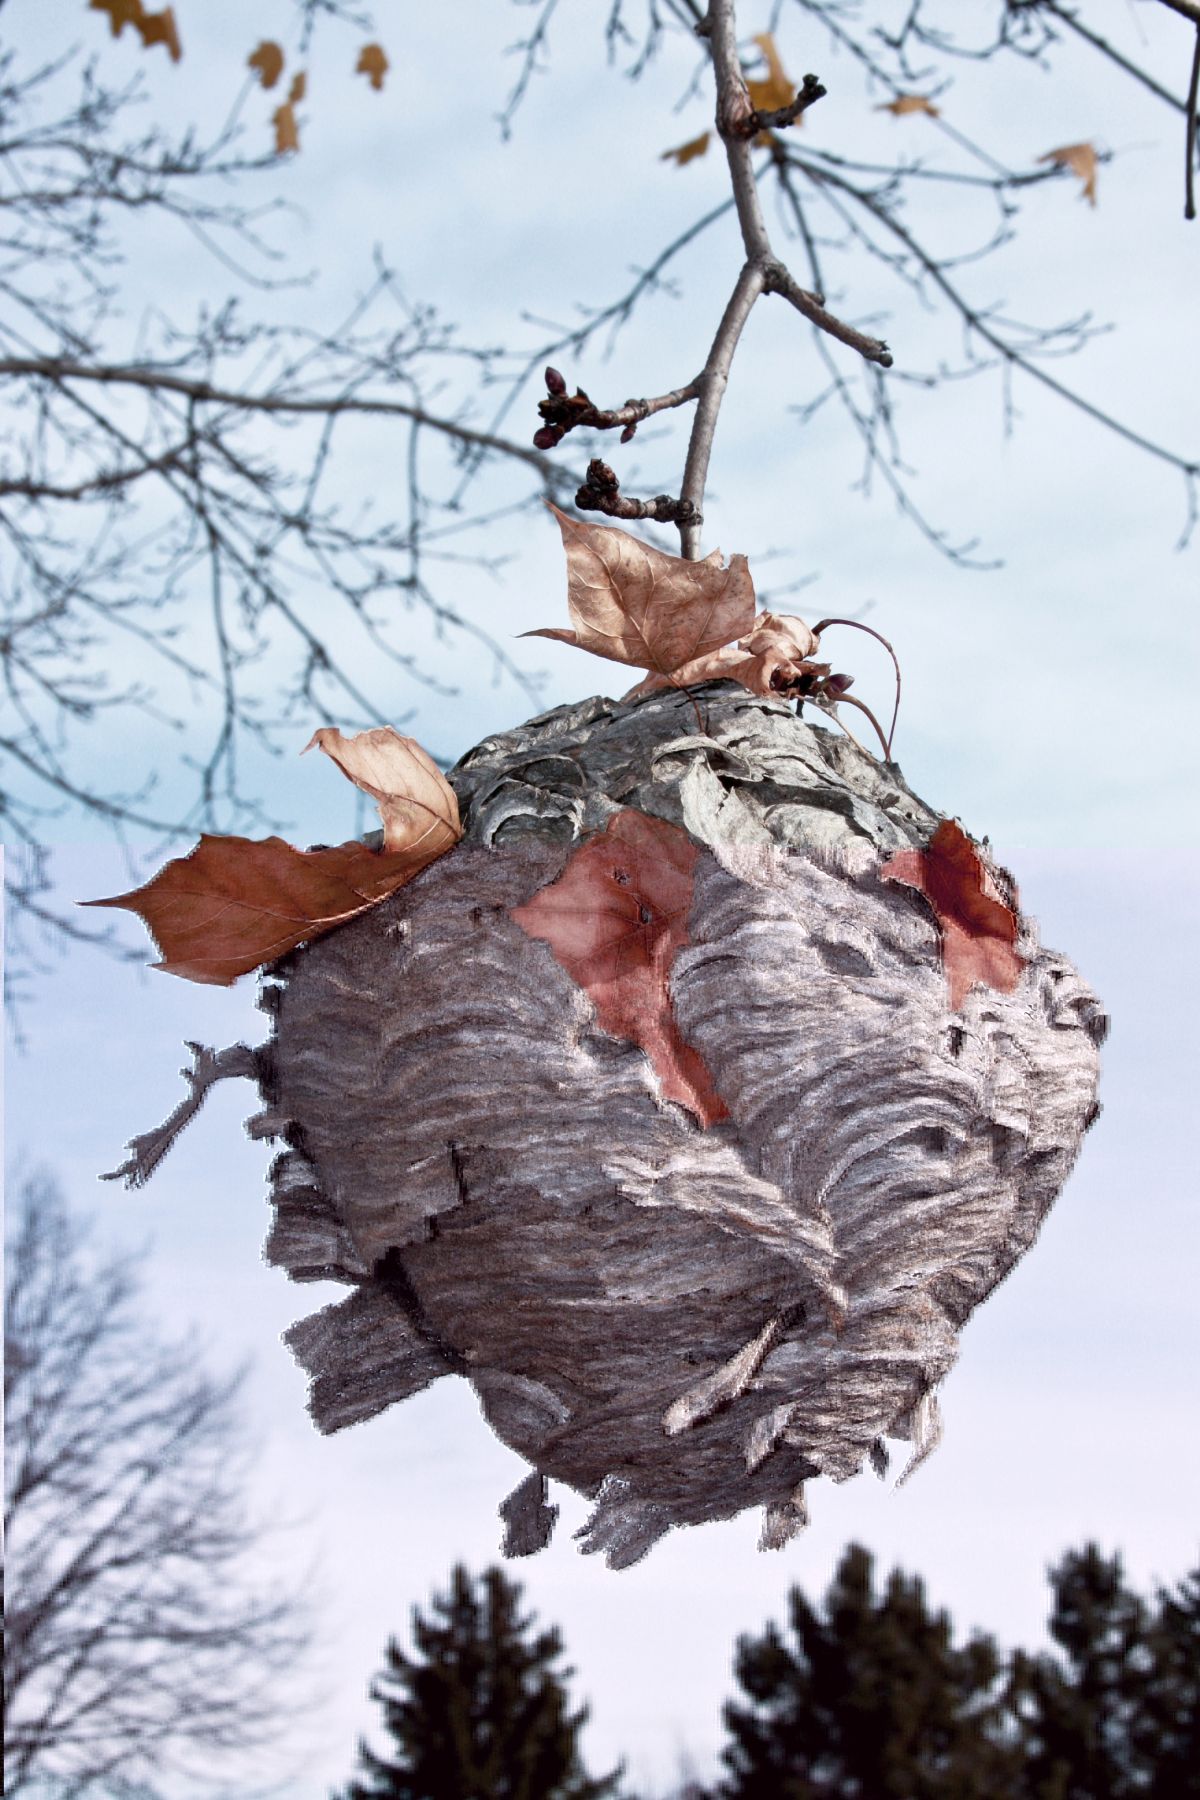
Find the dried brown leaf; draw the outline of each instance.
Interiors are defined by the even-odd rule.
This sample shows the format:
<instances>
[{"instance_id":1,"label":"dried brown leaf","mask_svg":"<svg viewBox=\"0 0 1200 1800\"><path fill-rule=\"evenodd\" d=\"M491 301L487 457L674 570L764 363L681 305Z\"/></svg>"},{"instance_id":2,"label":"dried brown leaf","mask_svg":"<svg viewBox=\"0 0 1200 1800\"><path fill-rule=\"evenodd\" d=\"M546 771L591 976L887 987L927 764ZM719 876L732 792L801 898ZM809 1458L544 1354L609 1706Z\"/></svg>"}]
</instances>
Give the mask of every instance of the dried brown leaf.
<instances>
[{"instance_id":1,"label":"dried brown leaf","mask_svg":"<svg viewBox=\"0 0 1200 1800\"><path fill-rule=\"evenodd\" d=\"M375 728L347 737L338 728L324 727L314 732L302 755L315 745L333 760L344 775L377 802L383 824L385 850L425 848L434 857L451 848L462 834L456 793L431 757L415 739L402 735L390 727Z\"/></svg>"},{"instance_id":2,"label":"dried brown leaf","mask_svg":"<svg viewBox=\"0 0 1200 1800\"><path fill-rule=\"evenodd\" d=\"M148 48L158 43L164 44L172 60L177 62L181 59L182 51L173 10L170 6L156 13L144 13L134 22L141 36L143 46Z\"/></svg>"},{"instance_id":3,"label":"dried brown leaf","mask_svg":"<svg viewBox=\"0 0 1200 1800\"><path fill-rule=\"evenodd\" d=\"M278 107L272 115L272 122L275 133L275 150L278 155L291 151L298 151L300 147L297 122L290 100Z\"/></svg>"},{"instance_id":4,"label":"dried brown leaf","mask_svg":"<svg viewBox=\"0 0 1200 1800\"><path fill-rule=\"evenodd\" d=\"M520 634L552 637L617 661L668 674L754 627L754 590L745 556L734 555L725 569L719 550L699 562L673 557L618 528L574 521L548 502L560 526L568 563L568 605L575 629L542 628Z\"/></svg>"},{"instance_id":5,"label":"dried brown leaf","mask_svg":"<svg viewBox=\"0 0 1200 1800\"><path fill-rule=\"evenodd\" d=\"M406 883L441 852L416 846L395 851L375 851L356 840L329 848L301 852L278 836L262 840L205 834L190 855L170 861L149 883L128 893L82 904L119 907L136 913L150 930L160 953L159 970L198 982L222 986L370 908Z\"/></svg>"},{"instance_id":6,"label":"dried brown leaf","mask_svg":"<svg viewBox=\"0 0 1200 1800\"><path fill-rule=\"evenodd\" d=\"M89 9L107 14L109 18L111 35L118 38L127 23L136 27L142 16L141 0L89 0Z\"/></svg>"},{"instance_id":7,"label":"dried brown leaf","mask_svg":"<svg viewBox=\"0 0 1200 1800\"><path fill-rule=\"evenodd\" d=\"M776 694L807 667L819 648L819 640L802 619L792 615L778 615L765 611L756 615L751 630L735 644L727 644L674 670L669 678L653 673L621 696L623 702L668 687L687 686L714 679L734 679L757 694Z\"/></svg>"},{"instance_id":8,"label":"dried brown leaf","mask_svg":"<svg viewBox=\"0 0 1200 1800\"><path fill-rule=\"evenodd\" d=\"M1097 186L1098 154L1094 145L1090 141L1060 147L1037 158L1038 163L1049 163L1068 168L1079 177L1082 183L1081 195L1094 207L1097 202Z\"/></svg>"},{"instance_id":9,"label":"dried brown leaf","mask_svg":"<svg viewBox=\"0 0 1200 1800\"><path fill-rule=\"evenodd\" d=\"M278 43L272 40L262 40L247 59L247 66L258 74L261 85L264 89L271 89L276 85L282 73L285 60L283 49Z\"/></svg>"},{"instance_id":10,"label":"dried brown leaf","mask_svg":"<svg viewBox=\"0 0 1200 1800\"><path fill-rule=\"evenodd\" d=\"M776 111L789 106L796 97L796 88L785 73L773 37L770 33L759 33L753 39L762 52L768 68L766 77L747 80L747 86L752 104L758 112Z\"/></svg>"},{"instance_id":11,"label":"dried brown leaf","mask_svg":"<svg viewBox=\"0 0 1200 1800\"><path fill-rule=\"evenodd\" d=\"M119 36L126 25L132 26L139 35L145 49L162 42L174 62L180 60L182 53L174 12L170 6L155 13L145 13L141 0L89 0L89 8L109 15L111 33L115 37Z\"/></svg>"},{"instance_id":12,"label":"dried brown leaf","mask_svg":"<svg viewBox=\"0 0 1200 1800\"><path fill-rule=\"evenodd\" d=\"M290 85L288 96L288 104L293 106L301 103L306 95L306 72L300 71L294 76Z\"/></svg>"},{"instance_id":13,"label":"dried brown leaf","mask_svg":"<svg viewBox=\"0 0 1200 1800\"><path fill-rule=\"evenodd\" d=\"M705 154L709 145L710 133L706 131L699 136L682 145L662 153L660 160L675 160L678 166L683 166L692 160Z\"/></svg>"},{"instance_id":14,"label":"dried brown leaf","mask_svg":"<svg viewBox=\"0 0 1200 1800\"><path fill-rule=\"evenodd\" d=\"M925 850L898 851L881 867L882 879L900 882L925 894L935 911L942 938L943 963L948 984L951 1011L958 1011L972 986L981 982L1002 992L1012 992L1026 963L1015 948L1018 926L1017 915L1002 897L991 873L972 840L954 820L942 820Z\"/></svg>"},{"instance_id":15,"label":"dried brown leaf","mask_svg":"<svg viewBox=\"0 0 1200 1800\"><path fill-rule=\"evenodd\" d=\"M940 110L928 97L914 94L898 94L893 100L876 107L875 110L887 111L897 117L915 114L923 114L935 118L940 117Z\"/></svg>"},{"instance_id":16,"label":"dried brown leaf","mask_svg":"<svg viewBox=\"0 0 1200 1800\"><path fill-rule=\"evenodd\" d=\"M369 43L360 49L355 72L368 75L371 87L377 91L383 89L385 75L389 65L388 59L382 47L376 43Z\"/></svg>"},{"instance_id":17,"label":"dried brown leaf","mask_svg":"<svg viewBox=\"0 0 1200 1800\"><path fill-rule=\"evenodd\" d=\"M680 1037L669 995L669 972L677 951L687 944L697 847L681 828L628 808L610 816L606 829L576 848L559 878L509 914L529 936L544 940L567 973L592 999L601 1029L639 1044L651 1060L664 1096L690 1109L705 1128L729 1114L700 1055Z\"/></svg>"}]
</instances>

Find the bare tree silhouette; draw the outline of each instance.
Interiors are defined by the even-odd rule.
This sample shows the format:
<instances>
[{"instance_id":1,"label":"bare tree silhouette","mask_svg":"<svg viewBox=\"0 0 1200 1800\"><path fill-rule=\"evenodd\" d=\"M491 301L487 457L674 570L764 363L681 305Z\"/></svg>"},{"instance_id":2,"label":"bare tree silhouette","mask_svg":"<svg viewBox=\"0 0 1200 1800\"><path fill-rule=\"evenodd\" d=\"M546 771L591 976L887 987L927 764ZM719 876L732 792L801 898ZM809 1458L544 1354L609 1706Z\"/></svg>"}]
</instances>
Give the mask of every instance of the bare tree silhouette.
<instances>
[{"instance_id":1,"label":"bare tree silhouette","mask_svg":"<svg viewBox=\"0 0 1200 1800\"><path fill-rule=\"evenodd\" d=\"M169 1773L213 1781L235 1752L240 1792L250 1791L254 1751L268 1743L280 1721L277 1679L294 1668L306 1641L305 1610L296 1589L270 1588L247 1565L265 1540L246 1514L238 1481L245 1457L234 1404L242 1376L216 1381L197 1364L194 1345L157 1343L137 1317L135 1261L96 1261L53 1180L38 1175L24 1182L12 1227L6 1278L5 1365L6 1432L5 1515L9 1570L5 1655L6 1793L145 1793Z\"/></svg>"}]
</instances>

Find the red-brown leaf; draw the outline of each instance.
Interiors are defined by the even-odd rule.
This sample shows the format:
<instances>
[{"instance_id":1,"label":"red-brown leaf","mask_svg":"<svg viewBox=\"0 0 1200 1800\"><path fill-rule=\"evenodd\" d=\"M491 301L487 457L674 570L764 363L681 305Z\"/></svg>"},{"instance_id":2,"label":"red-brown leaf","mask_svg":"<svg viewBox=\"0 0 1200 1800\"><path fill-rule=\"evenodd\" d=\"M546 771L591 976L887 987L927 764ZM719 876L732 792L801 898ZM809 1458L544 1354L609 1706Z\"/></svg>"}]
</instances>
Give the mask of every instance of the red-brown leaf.
<instances>
[{"instance_id":1,"label":"red-brown leaf","mask_svg":"<svg viewBox=\"0 0 1200 1800\"><path fill-rule=\"evenodd\" d=\"M607 828L575 849L560 877L510 914L529 936L546 940L559 963L594 1002L598 1024L612 1035L637 1042L650 1058L665 1096L690 1109L705 1128L729 1114L700 1055L680 1038L669 996L669 972L676 953L687 941L697 847L679 827L629 808L611 816Z\"/></svg>"},{"instance_id":2,"label":"red-brown leaf","mask_svg":"<svg viewBox=\"0 0 1200 1800\"><path fill-rule=\"evenodd\" d=\"M1001 992L1012 992L1026 963L1015 949L1018 926L1017 914L1004 901L988 868L969 837L954 820L943 819L925 850L908 850L895 853L881 868L882 878L906 884L925 894L936 913L942 937L943 963L949 987L951 1011L957 1011L974 983L981 982Z\"/></svg>"},{"instance_id":3,"label":"red-brown leaf","mask_svg":"<svg viewBox=\"0 0 1200 1800\"><path fill-rule=\"evenodd\" d=\"M414 846L396 851L375 851L356 840L323 850L299 851L278 836L262 840L205 834L189 856L172 860L140 890L83 904L120 907L139 914L150 931L161 954L160 970L203 983L227 986L247 972L320 935L384 899L441 854L440 850Z\"/></svg>"},{"instance_id":4,"label":"red-brown leaf","mask_svg":"<svg viewBox=\"0 0 1200 1800\"><path fill-rule=\"evenodd\" d=\"M618 528L574 521L551 505L561 531L568 562L568 605L575 629L544 628L520 634L548 636L614 660L666 675L752 629L755 618L754 590L745 556L735 555L724 569L719 550L697 562L671 556Z\"/></svg>"}]
</instances>

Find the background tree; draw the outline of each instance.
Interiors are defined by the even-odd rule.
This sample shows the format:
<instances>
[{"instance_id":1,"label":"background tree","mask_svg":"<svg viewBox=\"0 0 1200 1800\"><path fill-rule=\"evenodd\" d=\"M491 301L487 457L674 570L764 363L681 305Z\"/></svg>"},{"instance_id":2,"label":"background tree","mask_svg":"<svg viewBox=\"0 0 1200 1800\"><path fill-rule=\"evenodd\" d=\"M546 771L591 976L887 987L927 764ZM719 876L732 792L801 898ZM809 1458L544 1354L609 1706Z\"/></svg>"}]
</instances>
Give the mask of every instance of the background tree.
<instances>
[{"instance_id":1,"label":"background tree","mask_svg":"<svg viewBox=\"0 0 1200 1800\"><path fill-rule=\"evenodd\" d=\"M89 1259L80 1228L51 1179L27 1179L12 1222L5 1290L5 1517L9 1564L4 1666L7 1794L148 1794L169 1778L202 1777L210 1794L223 1769L231 1769L243 1794L254 1785L255 1753L270 1743L283 1722L278 1678L286 1672L293 1683L307 1628L295 1586L268 1588L249 1562L263 1553L265 1538L244 1516L239 1473L245 1454L233 1407L241 1376L218 1382L198 1368L194 1344L156 1344L137 1315L135 1262Z\"/></svg>"},{"instance_id":2,"label":"background tree","mask_svg":"<svg viewBox=\"0 0 1200 1800\"><path fill-rule=\"evenodd\" d=\"M1155 1800L1200 1796L1200 1565L1173 1590L1160 1588L1148 1639L1153 1659L1142 1716L1135 1728L1135 1739L1142 1759L1153 1771L1148 1790Z\"/></svg>"},{"instance_id":3,"label":"background tree","mask_svg":"<svg viewBox=\"0 0 1200 1800\"><path fill-rule=\"evenodd\" d=\"M929 1611L921 1580L894 1570L881 1594L874 1593L870 1552L853 1544L844 1553L821 1613L794 1587L789 1594L790 1643L769 1623L762 1635L738 1638L734 1668L747 1703L726 1705L724 1716L731 1740L722 1755L729 1771L714 1792L722 1800L845 1800L866 1795L908 1800L999 1800L1018 1793L1019 1763L1005 1723L1001 1658L992 1639L978 1633L956 1646L949 1614Z\"/></svg>"},{"instance_id":4,"label":"background tree","mask_svg":"<svg viewBox=\"0 0 1200 1800\"><path fill-rule=\"evenodd\" d=\"M1018 1651L1013 1664L1013 1690L1024 1731L1026 1791L1032 1800L1130 1800L1134 1795L1181 1796L1200 1793L1200 1734L1197 1729L1197 1693L1200 1682L1200 1587L1194 1574L1174 1594L1161 1589L1154 1605L1144 1601L1125 1584L1121 1556L1105 1557L1093 1543L1065 1556L1050 1574L1054 1602L1048 1629L1058 1651L1031 1657Z\"/></svg>"},{"instance_id":5,"label":"background tree","mask_svg":"<svg viewBox=\"0 0 1200 1800\"><path fill-rule=\"evenodd\" d=\"M49 906L44 848L82 820L162 846L201 830L257 831L280 823L267 799L270 760L319 719L348 727L409 720L419 703L455 692L406 647L414 612L489 656L492 673L538 702L542 681L461 603L463 565L496 568L499 521L550 493L627 517L677 521L692 555L714 420L739 332L758 295L782 297L812 332L811 382L797 418L837 406L866 470L941 552L970 563L973 545L931 519L904 464L897 431L921 391L964 375L996 375L1012 419L1012 382L1035 382L1180 477L1191 502L1198 459L1064 380L1059 361L1084 347L1095 328L1089 314L1029 323L982 299L966 268L1012 238L1023 198L1040 183L1081 178L1093 196L1103 145L1058 145L1049 113L1044 154L1017 168L971 136L945 93L955 71L985 60L999 81L1076 48L1117 68L1177 117L1193 169L1196 68L1188 69L1193 0L1151 0L1178 35L1179 81L1172 87L1064 4L998 2L986 18L928 0L901 9L813 0L750 9L685 0L614 0L596 37L631 75L643 76L669 37L694 45L701 87L710 50L741 59L755 106L731 141L734 194L686 222L615 296L588 293L583 318L561 329L500 320L496 343L462 341L377 252L348 314L337 316L314 285L300 314L288 290L302 277L265 181L287 185L287 160L312 154L303 90L309 66L342 62L369 105L388 87L385 65L364 61L369 22L338 0L299 0L281 75L250 41L229 64L244 80L227 123L213 134L139 127L144 85L110 86L81 53L11 51L0 88L6 185L0 362L19 420L0 477L2 664L9 720L0 736L5 836L19 848L8 877L18 919L86 934L78 916ZM747 264L705 285L710 350L644 400L593 405L551 391L533 444L534 403L548 358L574 370L674 274L683 254L737 208ZM792 87L770 34L801 14L806 45L839 57L838 88L928 134L883 162L823 147L818 81ZM695 406L682 478L669 437L653 447L645 485L670 490L648 502L622 492L618 475L580 479L591 449ZM965 347L922 369L852 321L892 285L901 321L928 302ZM211 262L191 313L176 293L142 292L125 259L147 230L202 246ZM536 0L503 121L507 130L566 13L558 0ZM170 54L189 64L188 13L181 4L177 29L142 30L148 87L159 92ZM376 515L339 476L363 452L397 473ZM157 781L121 782L111 746L122 735L143 742ZM81 4L78 37L94 46L127 10ZM555 448L569 427L586 450L573 470ZM754 195L776 200L769 233ZM229 297L210 299L216 273Z\"/></svg>"},{"instance_id":6,"label":"background tree","mask_svg":"<svg viewBox=\"0 0 1200 1800\"><path fill-rule=\"evenodd\" d=\"M431 1617L413 1608L414 1657L405 1656L395 1639L388 1642L386 1671L371 1685L371 1696L383 1706L385 1728L395 1743L392 1755L377 1755L360 1739L361 1777L350 1783L344 1800L601 1800L615 1792L621 1771L595 1781L584 1770L577 1738L588 1716L586 1707L569 1713L566 1685L574 1671L557 1667L563 1644L556 1628L530 1635L533 1618L519 1616L520 1587L493 1566L476 1584L460 1564L453 1570L449 1594L434 1597Z\"/></svg>"}]
</instances>

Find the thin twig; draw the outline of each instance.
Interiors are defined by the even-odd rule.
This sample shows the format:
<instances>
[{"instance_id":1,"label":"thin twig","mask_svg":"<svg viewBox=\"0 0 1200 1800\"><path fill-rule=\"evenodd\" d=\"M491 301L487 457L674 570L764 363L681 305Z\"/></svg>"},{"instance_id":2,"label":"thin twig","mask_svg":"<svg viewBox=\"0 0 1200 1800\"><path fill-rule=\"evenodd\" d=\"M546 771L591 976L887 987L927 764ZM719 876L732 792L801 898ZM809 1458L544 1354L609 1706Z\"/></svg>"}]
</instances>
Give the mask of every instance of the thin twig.
<instances>
[{"instance_id":1,"label":"thin twig","mask_svg":"<svg viewBox=\"0 0 1200 1800\"><path fill-rule=\"evenodd\" d=\"M1185 195L1185 220L1192 221L1196 216L1195 191L1195 171L1197 140L1197 113L1200 100L1200 22L1198 22L1187 99Z\"/></svg>"},{"instance_id":2,"label":"thin twig","mask_svg":"<svg viewBox=\"0 0 1200 1800\"><path fill-rule=\"evenodd\" d=\"M680 499L694 508L695 522L680 523L682 556L691 561L699 558L703 500L715 428L735 349L755 301L764 292L780 293L812 323L884 368L892 364L886 345L831 315L817 296L803 289L773 252L761 206L750 147L760 128L759 116L751 104L738 49L734 0L712 0L705 25L717 86L716 124L725 148L746 260L717 330L701 379L703 383L688 448ZM815 77L805 77L808 105L824 92Z\"/></svg>"},{"instance_id":3,"label":"thin twig","mask_svg":"<svg viewBox=\"0 0 1200 1800\"><path fill-rule=\"evenodd\" d=\"M129 1188L143 1187L202 1104L210 1088L219 1081L231 1078L258 1079L260 1068L257 1052L243 1044L237 1044L216 1052L194 1041L188 1041L186 1046L193 1054L193 1068L180 1071L191 1090L160 1126L129 1141L130 1156L119 1168L101 1175L102 1180L123 1180Z\"/></svg>"},{"instance_id":4,"label":"thin twig","mask_svg":"<svg viewBox=\"0 0 1200 1800\"><path fill-rule=\"evenodd\" d=\"M224 389L207 382L149 365L133 366L81 363L61 357L0 357L0 376L44 377L57 382L77 380L109 385L127 385L177 394L196 402L228 406L239 411L335 417L341 415L377 415L406 417L476 449L492 449L530 464L549 481L561 485L573 478L536 450L446 419L404 401L363 398L350 394L307 397L284 394L255 394Z\"/></svg>"},{"instance_id":5,"label":"thin twig","mask_svg":"<svg viewBox=\"0 0 1200 1800\"><path fill-rule=\"evenodd\" d=\"M680 498L692 504L695 516L693 522L680 525L681 555L688 560L699 559L703 498L716 423L736 346L753 305L764 287L763 271L756 262L750 261L744 265L721 320L708 357L702 379L703 385L690 437Z\"/></svg>"}]
</instances>

